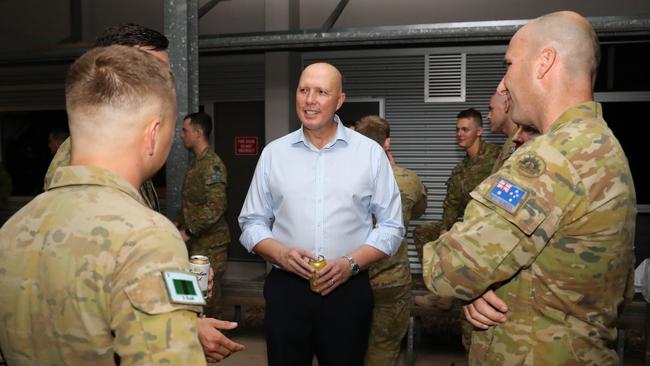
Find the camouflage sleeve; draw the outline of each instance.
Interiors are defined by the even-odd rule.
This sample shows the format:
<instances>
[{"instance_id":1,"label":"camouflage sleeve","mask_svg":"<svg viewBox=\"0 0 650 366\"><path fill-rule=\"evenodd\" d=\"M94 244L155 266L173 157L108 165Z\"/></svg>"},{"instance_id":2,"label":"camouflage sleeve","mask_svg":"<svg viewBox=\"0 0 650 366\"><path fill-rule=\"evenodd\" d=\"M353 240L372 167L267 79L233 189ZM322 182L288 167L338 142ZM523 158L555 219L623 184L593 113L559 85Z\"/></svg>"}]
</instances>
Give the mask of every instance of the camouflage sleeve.
<instances>
[{"instance_id":1,"label":"camouflage sleeve","mask_svg":"<svg viewBox=\"0 0 650 366\"><path fill-rule=\"evenodd\" d=\"M227 207L226 189L227 183L227 172L226 167L222 164L214 164L203 172L202 179L205 185L205 204L194 207L195 212L185 216L185 227L189 229L194 235L200 236L203 231L209 228L221 219L225 212Z\"/></svg>"},{"instance_id":2,"label":"camouflage sleeve","mask_svg":"<svg viewBox=\"0 0 650 366\"><path fill-rule=\"evenodd\" d=\"M55 172L57 168L64 166L69 166L71 157L71 139L69 136L59 147L49 166L44 179L44 184L43 188L45 192L48 190L53 178Z\"/></svg>"},{"instance_id":3,"label":"camouflage sleeve","mask_svg":"<svg viewBox=\"0 0 650 366\"><path fill-rule=\"evenodd\" d=\"M420 187L419 191L419 195L411 211L411 215L410 219L416 219L423 215L426 210L427 206L427 189L421 181L419 183Z\"/></svg>"},{"instance_id":4,"label":"camouflage sleeve","mask_svg":"<svg viewBox=\"0 0 650 366\"><path fill-rule=\"evenodd\" d=\"M115 335L114 348L121 358L121 365L152 364L189 365L205 365L205 359L197 335L197 313L201 308L171 303L162 276L162 271L187 271L188 264L186 248L179 236L167 230L152 230L130 239L133 245L124 247L118 257L119 268L116 268L112 286L110 326Z\"/></svg>"},{"instance_id":5,"label":"camouflage sleeve","mask_svg":"<svg viewBox=\"0 0 650 366\"><path fill-rule=\"evenodd\" d=\"M547 160L547 173L531 179L515 172L508 175L509 169L503 169L480 184L471 194L473 200L468 204L463 222L456 223L448 233L435 242L425 245L423 256L423 276L426 287L439 297L455 297L465 300L470 300L480 295L493 284L509 279L521 269L531 264L557 230L567 210L583 210L585 201L575 192L580 179L555 149L550 155L560 163L552 164ZM503 183L510 184L510 189L517 189L524 193L515 200L513 205L499 201L497 193Z\"/></svg>"},{"instance_id":6,"label":"camouflage sleeve","mask_svg":"<svg viewBox=\"0 0 650 366\"><path fill-rule=\"evenodd\" d=\"M441 223L443 229L448 230L455 223L465 207L461 207L462 197L462 191L460 181L460 175L456 167L447 181L447 192L443 204L443 211Z\"/></svg>"}]
</instances>

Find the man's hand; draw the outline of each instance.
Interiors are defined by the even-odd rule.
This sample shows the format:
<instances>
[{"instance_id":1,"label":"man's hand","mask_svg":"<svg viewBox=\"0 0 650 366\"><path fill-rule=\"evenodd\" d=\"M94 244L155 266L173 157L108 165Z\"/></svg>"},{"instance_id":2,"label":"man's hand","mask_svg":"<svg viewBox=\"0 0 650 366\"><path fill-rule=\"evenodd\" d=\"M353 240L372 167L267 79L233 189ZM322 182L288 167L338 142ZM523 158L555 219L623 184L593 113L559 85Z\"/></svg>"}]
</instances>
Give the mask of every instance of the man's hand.
<instances>
[{"instance_id":1,"label":"man's hand","mask_svg":"<svg viewBox=\"0 0 650 366\"><path fill-rule=\"evenodd\" d=\"M283 245L280 250L277 264L287 271L292 272L308 280L310 279L314 270L308 263L310 259L315 259L311 253L301 248L289 248Z\"/></svg>"},{"instance_id":2,"label":"man's hand","mask_svg":"<svg viewBox=\"0 0 650 366\"><path fill-rule=\"evenodd\" d=\"M327 259L327 264L320 271L316 272L316 279L317 292L324 296L330 293L340 285L346 282L351 276L351 270L350 261L346 258L338 258L336 259Z\"/></svg>"},{"instance_id":3,"label":"man's hand","mask_svg":"<svg viewBox=\"0 0 650 366\"><path fill-rule=\"evenodd\" d=\"M488 290L468 305L463 306L464 313L468 321L476 327L480 329L487 329L492 326L502 323L508 320L506 315L508 308L504 301L497 296L492 290Z\"/></svg>"},{"instance_id":4,"label":"man's hand","mask_svg":"<svg viewBox=\"0 0 650 366\"><path fill-rule=\"evenodd\" d=\"M219 362L233 353L246 349L243 345L234 342L221 333L219 329L227 330L236 328L238 323L225 321L212 318L198 318L197 325L198 333L198 337L208 362Z\"/></svg>"}]
</instances>

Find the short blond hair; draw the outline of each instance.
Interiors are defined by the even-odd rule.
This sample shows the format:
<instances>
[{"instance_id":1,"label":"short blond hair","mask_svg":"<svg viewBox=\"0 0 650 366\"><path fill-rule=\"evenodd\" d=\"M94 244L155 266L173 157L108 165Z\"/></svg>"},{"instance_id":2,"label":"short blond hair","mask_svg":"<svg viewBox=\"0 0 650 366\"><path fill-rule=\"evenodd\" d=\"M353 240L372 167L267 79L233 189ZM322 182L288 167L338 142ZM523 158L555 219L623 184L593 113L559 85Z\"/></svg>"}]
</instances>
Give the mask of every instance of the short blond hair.
<instances>
[{"instance_id":1,"label":"short blond hair","mask_svg":"<svg viewBox=\"0 0 650 366\"><path fill-rule=\"evenodd\" d=\"M69 115L78 110L82 110L86 112L105 107L121 110L137 109L153 98L159 99L161 105L170 108L175 104L175 81L169 65L163 61L148 53L134 47L114 45L107 47L98 47L86 53L74 62L67 75L65 88L66 106Z\"/></svg>"}]
</instances>

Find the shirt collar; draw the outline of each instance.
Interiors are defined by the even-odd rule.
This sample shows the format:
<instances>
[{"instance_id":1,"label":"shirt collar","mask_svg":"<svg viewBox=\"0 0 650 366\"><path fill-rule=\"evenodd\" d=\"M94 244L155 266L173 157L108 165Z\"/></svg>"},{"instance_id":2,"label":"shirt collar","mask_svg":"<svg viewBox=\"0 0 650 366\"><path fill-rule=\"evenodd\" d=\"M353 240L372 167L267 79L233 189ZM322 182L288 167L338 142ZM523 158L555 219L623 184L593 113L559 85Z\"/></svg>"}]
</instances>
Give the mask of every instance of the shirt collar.
<instances>
[{"instance_id":1,"label":"shirt collar","mask_svg":"<svg viewBox=\"0 0 650 366\"><path fill-rule=\"evenodd\" d=\"M474 156L470 156L470 155L466 153L466 158L471 162L478 160L480 156L484 155L487 148L485 141L479 138L479 149L475 155Z\"/></svg>"},{"instance_id":2,"label":"shirt collar","mask_svg":"<svg viewBox=\"0 0 650 366\"><path fill-rule=\"evenodd\" d=\"M583 118L595 118L602 119L602 107L600 103L593 101L583 103L579 104L568 109L559 116L551 125L549 131L550 132L556 131L560 128L566 123L576 119Z\"/></svg>"},{"instance_id":3,"label":"shirt collar","mask_svg":"<svg viewBox=\"0 0 650 366\"><path fill-rule=\"evenodd\" d=\"M322 148L327 149L335 145L338 141L342 141L347 144L349 143L350 135L352 132L351 130L343 125L339 117L335 113L334 117L334 121L337 125L336 132L333 139ZM306 146L310 148L314 148L313 146L305 136L302 124L300 128L296 133L295 138L292 144L302 143Z\"/></svg>"},{"instance_id":4,"label":"shirt collar","mask_svg":"<svg viewBox=\"0 0 650 366\"><path fill-rule=\"evenodd\" d=\"M84 185L107 186L119 190L135 199L142 204L146 206L145 202L136 188L123 178L110 171L98 167L79 165L67 166L57 168L52 179L52 182L48 190L52 190L57 188Z\"/></svg>"}]
</instances>

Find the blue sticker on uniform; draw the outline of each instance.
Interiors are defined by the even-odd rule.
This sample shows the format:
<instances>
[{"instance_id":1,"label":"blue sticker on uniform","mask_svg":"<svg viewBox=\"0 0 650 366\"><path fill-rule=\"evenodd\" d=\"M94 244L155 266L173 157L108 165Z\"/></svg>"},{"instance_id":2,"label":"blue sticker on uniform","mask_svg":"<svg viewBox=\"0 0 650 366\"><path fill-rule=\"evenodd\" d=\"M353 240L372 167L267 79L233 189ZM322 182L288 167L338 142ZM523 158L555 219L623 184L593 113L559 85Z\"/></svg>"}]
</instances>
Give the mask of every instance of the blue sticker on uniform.
<instances>
[{"instance_id":1,"label":"blue sticker on uniform","mask_svg":"<svg viewBox=\"0 0 650 366\"><path fill-rule=\"evenodd\" d=\"M495 185L490 193L490 200L511 213L515 211L521 202L523 197L528 193L523 189L504 179L499 179L496 185Z\"/></svg>"},{"instance_id":2,"label":"blue sticker on uniform","mask_svg":"<svg viewBox=\"0 0 650 366\"><path fill-rule=\"evenodd\" d=\"M210 179L209 184L221 182L221 175L219 174L215 174L210 177Z\"/></svg>"}]
</instances>

